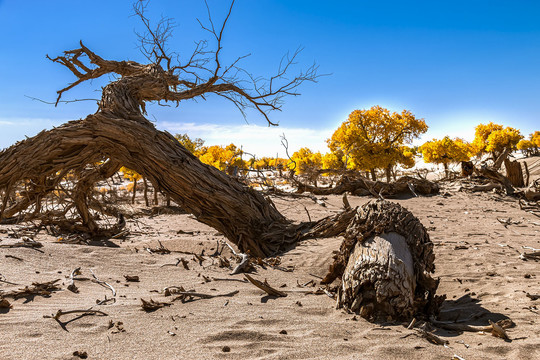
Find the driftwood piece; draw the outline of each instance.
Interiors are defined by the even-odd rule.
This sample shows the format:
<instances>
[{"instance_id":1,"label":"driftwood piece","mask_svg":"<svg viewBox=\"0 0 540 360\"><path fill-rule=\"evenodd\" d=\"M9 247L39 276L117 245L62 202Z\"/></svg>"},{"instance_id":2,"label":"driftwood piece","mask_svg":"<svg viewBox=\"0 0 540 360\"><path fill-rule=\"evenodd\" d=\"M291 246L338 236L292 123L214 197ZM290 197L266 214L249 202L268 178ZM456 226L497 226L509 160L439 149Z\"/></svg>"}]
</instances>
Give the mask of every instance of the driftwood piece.
<instances>
[{"instance_id":1,"label":"driftwood piece","mask_svg":"<svg viewBox=\"0 0 540 360\"><path fill-rule=\"evenodd\" d=\"M102 311L98 310L87 309L85 310L67 310L69 311L58 310L55 314L51 316L50 317L55 319L57 320L62 316L70 314L76 314L91 315L95 315L108 316L108 314L107 314ZM45 317L49 317L49 316L43 316Z\"/></svg>"},{"instance_id":2,"label":"driftwood piece","mask_svg":"<svg viewBox=\"0 0 540 360\"><path fill-rule=\"evenodd\" d=\"M365 318L390 317L396 319L410 319L416 315L436 313L443 298L434 296L439 283L429 275L434 271L434 262L433 245L426 230L417 218L398 204L385 201L373 201L359 208L345 233L345 238L338 253L334 257L334 261L322 283L329 283L342 276L342 283L338 291L337 306L359 313Z\"/></svg>"},{"instance_id":3,"label":"driftwood piece","mask_svg":"<svg viewBox=\"0 0 540 360\"><path fill-rule=\"evenodd\" d=\"M219 297L230 297L235 295L239 293L239 289L228 293L220 294L211 294L201 293L193 291L185 291L183 287L179 286L170 286L166 288L165 287L164 292L166 296L175 295L180 295L175 298L171 301L181 300L185 300L187 298L198 297L204 299L209 299Z\"/></svg>"},{"instance_id":4,"label":"driftwood piece","mask_svg":"<svg viewBox=\"0 0 540 360\"><path fill-rule=\"evenodd\" d=\"M0 244L0 248L13 248L22 247L31 248L40 251L39 248L43 247L43 244L28 237L24 236L20 239L23 241L14 242L16 243L4 244Z\"/></svg>"},{"instance_id":5,"label":"driftwood piece","mask_svg":"<svg viewBox=\"0 0 540 360\"><path fill-rule=\"evenodd\" d=\"M501 184L498 184L491 182L490 183L482 185L464 186L460 189L462 189L473 192L486 192L491 191L494 189L498 190L502 190L503 188Z\"/></svg>"},{"instance_id":6,"label":"driftwood piece","mask_svg":"<svg viewBox=\"0 0 540 360\"><path fill-rule=\"evenodd\" d=\"M245 269L249 264L249 256L246 254L242 254L244 253L240 254L241 258L241 260L239 264L235 267L231 273L231 275L234 275L244 271Z\"/></svg>"},{"instance_id":7,"label":"driftwood piece","mask_svg":"<svg viewBox=\"0 0 540 360\"><path fill-rule=\"evenodd\" d=\"M524 191L524 195L527 200L530 201L536 201L540 200L540 179L537 179L529 185L527 189Z\"/></svg>"},{"instance_id":8,"label":"driftwood piece","mask_svg":"<svg viewBox=\"0 0 540 360\"><path fill-rule=\"evenodd\" d=\"M247 274L244 274L245 278L254 285L260 289L264 291L269 295L279 297L286 297L287 295L286 293L276 289L272 287L268 284L266 280L262 282L254 278Z\"/></svg>"}]
</instances>

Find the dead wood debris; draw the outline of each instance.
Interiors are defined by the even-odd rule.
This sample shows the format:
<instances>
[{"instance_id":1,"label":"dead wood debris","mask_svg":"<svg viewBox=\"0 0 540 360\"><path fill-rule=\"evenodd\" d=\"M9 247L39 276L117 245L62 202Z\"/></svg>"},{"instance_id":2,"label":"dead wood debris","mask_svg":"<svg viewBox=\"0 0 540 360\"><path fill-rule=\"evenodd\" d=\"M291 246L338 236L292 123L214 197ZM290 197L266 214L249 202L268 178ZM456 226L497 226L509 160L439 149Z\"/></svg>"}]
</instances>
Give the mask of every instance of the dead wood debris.
<instances>
[{"instance_id":1,"label":"dead wood debris","mask_svg":"<svg viewBox=\"0 0 540 360\"><path fill-rule=\"evenodd\" d=\"M164 295L166 296L179 295L172 300L173 302L179 300L183 302L191 299L195 297L198 297L202 299L209 299L219 297L230 297L235 295L240 292L237 290L228 293L220 294L209 294L201 293L193 291L187 291L181 286L169 286L164 289Z\"/></svg>"},{"instance_id":2,"label":"dead wood debris","mask_svg":"<svg viewBox=\"0 0 540 360\"><path fill-rule=\"evenodd\" d=\"M272 287L268 284L266 280L263 282L260 281L255 279L249 275L248 274L244 274L245 278L258 288L264 291L269 295L279 297L286 297L287 295L286 293L278 290Z\"/></svg>"},{"instance_id":3,"label":"dead wood debris","mask_svg":"<svg viewBox=\"0 0 540 360\"><path fill-rule=\"evenodd\" d=\"M535 248L527 246L522 246L522 248L528 250L532 250L532 252L526 252L520 253L520 254L519 258L526 261L527 260L540 260L540 249Z\"/></svg>"},{"instance_id":4,"label":"dead wood debris","mask_svg":"<svg viewBox=\"0 0 540 360\"><path fill-rule=\"evenodd\" d=\"M430 321L434 326L448 330L458 331L477 332L489 332L494 336L499 337L505 339L509 339L505 329L515 327L515 323L511 319L506 319L500 320L495 323L488 319L490 325L486 326L475 326L463 324L459 324L454 322L448 322L438 321L432 318Z\"/></svg>"},{"instance_id":5,"label":"dead wood debris","mask_svg":"<svg viewBox=\"0 0 540 360\"><path fill-rule=\"evenodd\" d=\"M12 308L12 306L9 301L5 299L1 296L0 297L0 309L8 309Z\"/></svg>"},{"instance_id":6,"label":"dead wood debris","mask_svg":"<svg viewBox=\"0 0 540 360\"><path fill-rule=\"evenodd\" d=\"M24 259L18 257L13 255L8 254L4 256L6 257L4 258L12 258L19 261L24 261Z\"/></svg>"},{"instance_id":7,"label":"dead wood debris","mask_svg":"<svg viewBox=\"0 0 540 360\"><path fill-rule=\"evenodd\" d=\"M506 219L497 218L497 222L498 221L506 228L510 225L516 225L521 224L521 221L512 221L512 218L510 217Z\"/></svg>"},{"instance_id":8,"label":"dead wood debris","mask_svg":"<svg viewBox=\"0 0 540 360\"><path fill-rule=\"evenodd\" d=\"M436 335L426 330L422 329L415 329L421 336L430 342L437 345L447 345L449 342L447 340L443 339Z\"/></svg>"},{"instance_id":9,"label":"dead wood debris","mask_svg":"<svg viewBox=\"0 0 540 360\"><path fill-rule=\"evenodd\" d=\"M159 247L154 248L146 247L145 250L152 254L156 253L157 254L170 254L171 252L172 251L164 247L162 243L158 240Z\"/></svg>"},{"instance_id":10,"label":"dead wood debris","mask_svg":"<svg viewBox=\"0 0 540 360\"><path fill-rule=\"evenodd\" d=\"M241 258L241 260L239 264L235 267L231 273L231 275L234 275L244 271L248 266L249 264L249 255L245 254L241 253L243 254L240 254Z\"/></svg>"},{"instance_id":11,"label":"dead wood debris","mask_svg":"<svg viewBox=\"0 0 540 360\"><path fill-rule=\"evenodd\" d=\"M70 310L66 311L58 310L55 314L48 316L50 315L45 315L42 317L47 318L52 318L56 320L59 320L61 316L78 313L82 314L82 316L93 315L109 316L108 315L102 311L98 310L94 310L90 308L91 309L81 310Z\"/></svg>"},{"instance_id":12,"label":"dead wood debris","mask_svg":"<svg viewBox=\"0 0 540 360\"><path fill-rule=\"evenodd\" d=\"M21 247L30 248L40 252L44 252L41 250L38 249L44 246L43 245L43 244L30 238L26 236L23 236L19 242L8 244L0 244L0 248L14 248Z\"/></svg>"},{"instance_id":13,"label":"dead wood debris","mask_svg":"<svg viewBox=\"0 0 540 360\"><path fill-rule=\"evenodd\" d=\"M166 306L169 306L173 303L155 301L152 299L148 300L148 301L141 298L141 306L143 310L147 312L151 312Z\"/></svg>"},{"instance_id":14,"label":"dead wood debris","mask_svg":"<svg viewBox=\"0 0 540 360\"><path fill-rule=\"evenodd\" d=\"M125 278L127 282L138 282L140 281L139 276L135 275L124 275L124 279Z\"/></svg>"},{"instance_id":15,"label":"dead wood debris","mask_svg":"<svg viewBox=\"0 0 540 360\"><path fill-rule=\"evenodd\" d=\"M113 297L116 296L116 290L108 283L99 279L91 269L90 271L94 279L91 281L98 284L104 287L106 287L110 289L112 291Z\"/></svg>"},{"instance_id":16,"label":"dead wood debris","mask_svg":"<svg viewBox=\"0 0 540 360\"><path fill-rule=\"evenodd\" d=\"M75 284L75 276L81 274L80 269L82 268L78 267L77 268L73 270L70 274L69 279L70 279L70 283L67 287L68 290L74 292L74 293L78 293L79 292L78 288Z\"/></svg>"},{"instance_id":17,"label":"dead wood debris","mask_svg":"<svg viewBox=\"0 0 540 360\"><path fill-rule=\"evenodd\" d=\"M60 290L60 287L56 283L61 279L57 279L52 281L42 283L34 282L30 286L26 286L22 289L10 291L2 293L2 297L10 297L16 299L29 296L36 295L47 297L51 295L52 292Z\"/></svg>"},{"instance_id":18,"label":"dead wood debris","mask_svg":"<svg viewBox=\"0 0 540 360\"><path fill-rule=\"evenodd\" d=\"M1 273L0 275L0 282L12 285L20 285L15 283L14 283L6 280L5 275L4 277Z\"/></svg>"}]
</instances>

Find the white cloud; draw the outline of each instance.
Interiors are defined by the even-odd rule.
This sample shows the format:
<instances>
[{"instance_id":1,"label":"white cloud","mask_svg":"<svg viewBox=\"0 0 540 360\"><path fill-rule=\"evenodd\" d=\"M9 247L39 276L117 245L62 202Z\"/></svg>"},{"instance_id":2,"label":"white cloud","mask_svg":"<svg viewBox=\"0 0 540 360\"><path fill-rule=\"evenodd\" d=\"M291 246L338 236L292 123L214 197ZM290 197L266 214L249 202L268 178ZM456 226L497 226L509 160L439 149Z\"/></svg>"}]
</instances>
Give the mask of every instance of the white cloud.
<instances>
[{"instance_id":1,"label":"white cloud","mask_svg":"<svg viewBox=\"0 0 540 360\"><path fill-rule=\"evenodd\" d=\"M180 123L172 122L158 122L156 126L173 134L182 133L186 133L192 138L200 138L204 140L206 145L226 145L233 143L238 146L242 146L245 151L260 156L276 156L277 153L281 157L285 157L285 152L284 148L281 144L281 135L285 134L289 144L289 155L302 147L307 147L315 151L327 152L326 139L332 135L333 129L319 130L305 128L275 127L269 127L254 125L235 125L231 126L212 124Z\"/></svg>"}]
</instances>

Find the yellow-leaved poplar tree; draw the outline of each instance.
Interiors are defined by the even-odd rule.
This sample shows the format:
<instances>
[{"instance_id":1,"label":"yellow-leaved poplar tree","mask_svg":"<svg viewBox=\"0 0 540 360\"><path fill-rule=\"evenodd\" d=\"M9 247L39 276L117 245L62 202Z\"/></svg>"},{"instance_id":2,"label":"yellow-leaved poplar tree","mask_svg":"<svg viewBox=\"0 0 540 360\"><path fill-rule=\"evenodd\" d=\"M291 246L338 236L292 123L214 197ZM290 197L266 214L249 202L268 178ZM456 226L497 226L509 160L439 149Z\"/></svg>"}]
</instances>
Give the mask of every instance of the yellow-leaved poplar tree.
<instances>
[{"instance_id":1,"label":"yellow-leaved poplar tree","mask_svg":"<svg viewBox=\"0 0 540 360\"><path fill-rule=\"evenodd\" d=\"M132 192L132 204L136 203L135 202L136 193L137 189L137 181L141 179L142 179L142 175L133 170L129 169L125 167L121 167L118 172L122 172L124 177L133 182L128 186L127 190Z\"/></svg>"},{"instance_id":2,"label":"yellow-leaved poplar tree","mask_svg":"<svg viewBox=\"0 0 540 360\"><path fill-rule=\"evenodd\" d=\"M475 137L472 143L477 154L481 154L490 153L495 162L503 153L505 149L511 150L515 150L518 143L523 137L519 130L491 122L487 124L479 124L475 129Z\"/></svg>"},{"instance_id":3,"label":"yellow-leaved poplar tree","mask_svg":"<svg viewBox=\"0 0 540 360\"><path fill-rule=\"evenodd\" d=\"M174 137L178 140L180 144L186 148L189 151L196 156L199 156L201 151L203 148L204 144L204 140L203 140L199 138L195 138L191 139L188 135L189 134L176 134Z\"/></svg>"},{"instance_id":4,"label":"yellow-leaved poplar tree","mask_svg":"<svg viewBox=\"0 0 540 360\"><path fill-rule=\"evenodd\" d=\"M434 139L423 144L420 148L420 150L425 163L443 164L445 170L445 174L448 178L449 172L448 164L452 163L457 163L463 161L469 161L471 156L473 155L473 149L471 145L465 141L459 138L452 139L448 136L446 136L441 140Z\"/></svg>"},{"instance_id":5,"label":"yellow-leaved poplar tree","mask_svg":"<svg viewBox=\"0 0 540 360\"><path fill-rule=\"evenodd\" d=\"M403 146L411 144L413 140L427 131L428 127L423 119L417 119L409 110L404 110L400 113L390 111L379 106L374 106L367 110L355 110L347 118L327 141L330 150L336 154L339 150L343 155L343 161L347 163L347 167L354 169L371 172L372 178L376 180L375 169L382 169L386 170L387 181L390 181L392 168L398 164L409 166L414 157L410 155L405 156Z\"/></svg>"},{"instance_id":6,"label":"yellow-leaved poplar tree","mask_svg":"<svg viewBox=\"0 0 540 360\"><path fill-rule=\"evenodd\" d=\"M540 131L536 131L529 135L529 139L524 139L520 140L516 146L517 149L522 151L525 156L538 155L540 150Z\"/></svg>"},{"instance_id":7,"label":"yellow-leaved poplar tree","mask_svg":"<svg viewBox=\"0 0 540 360\"><path fill-rule=\"evenodd\" d=\"M304 147L295 152L291 157L292 161L289 165L289 168L294 169L296 174L303 175L307 175L311 178L318 174L318 170L322 169L322 156L320 152L314 152L308 148Z\"/></svg>"},{"instance_id":8,"label":"yellow-leaved poplar tree","mask_svg":"<svg viewBox=\"0 0 540 360\"><path fill-rule=\"evenodd\" d=\"M199 160L204 163L215 167L222 171L224 171L230 175L234 174L238 169L242 169L246 167L246 163L242 158L243 153L242 150L237 148L233 143L225 147L217 145L206 147L201 147L199 151Z\"/></svg>"}]
</instances>

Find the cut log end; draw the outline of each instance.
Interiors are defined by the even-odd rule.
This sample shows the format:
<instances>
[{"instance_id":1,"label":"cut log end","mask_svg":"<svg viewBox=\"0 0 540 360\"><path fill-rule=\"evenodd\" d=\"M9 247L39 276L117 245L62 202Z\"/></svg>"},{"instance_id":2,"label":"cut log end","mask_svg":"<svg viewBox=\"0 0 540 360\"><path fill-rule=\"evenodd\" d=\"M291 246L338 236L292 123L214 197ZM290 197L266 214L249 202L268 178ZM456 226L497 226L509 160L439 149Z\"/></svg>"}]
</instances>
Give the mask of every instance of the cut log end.
<instances>
[{"instance_id":1,"label":"cut log end","mask_svg":"<svg viewBox=\"0 0 540 360\"><path fill-rule=\"evenodd\" d=\"M359 314L370 320L402 320L414 317L421 318L437 312L442 298L434 296L439 283L430 276L434 269L433 245L425 229L418 219L400 205L386 201L378 201L369 203L360 208L347 229L344 241L328 275L322 281L328 283L341 276L342 280L337 299L337 306Z\"/></svg>"}]
</instances>

